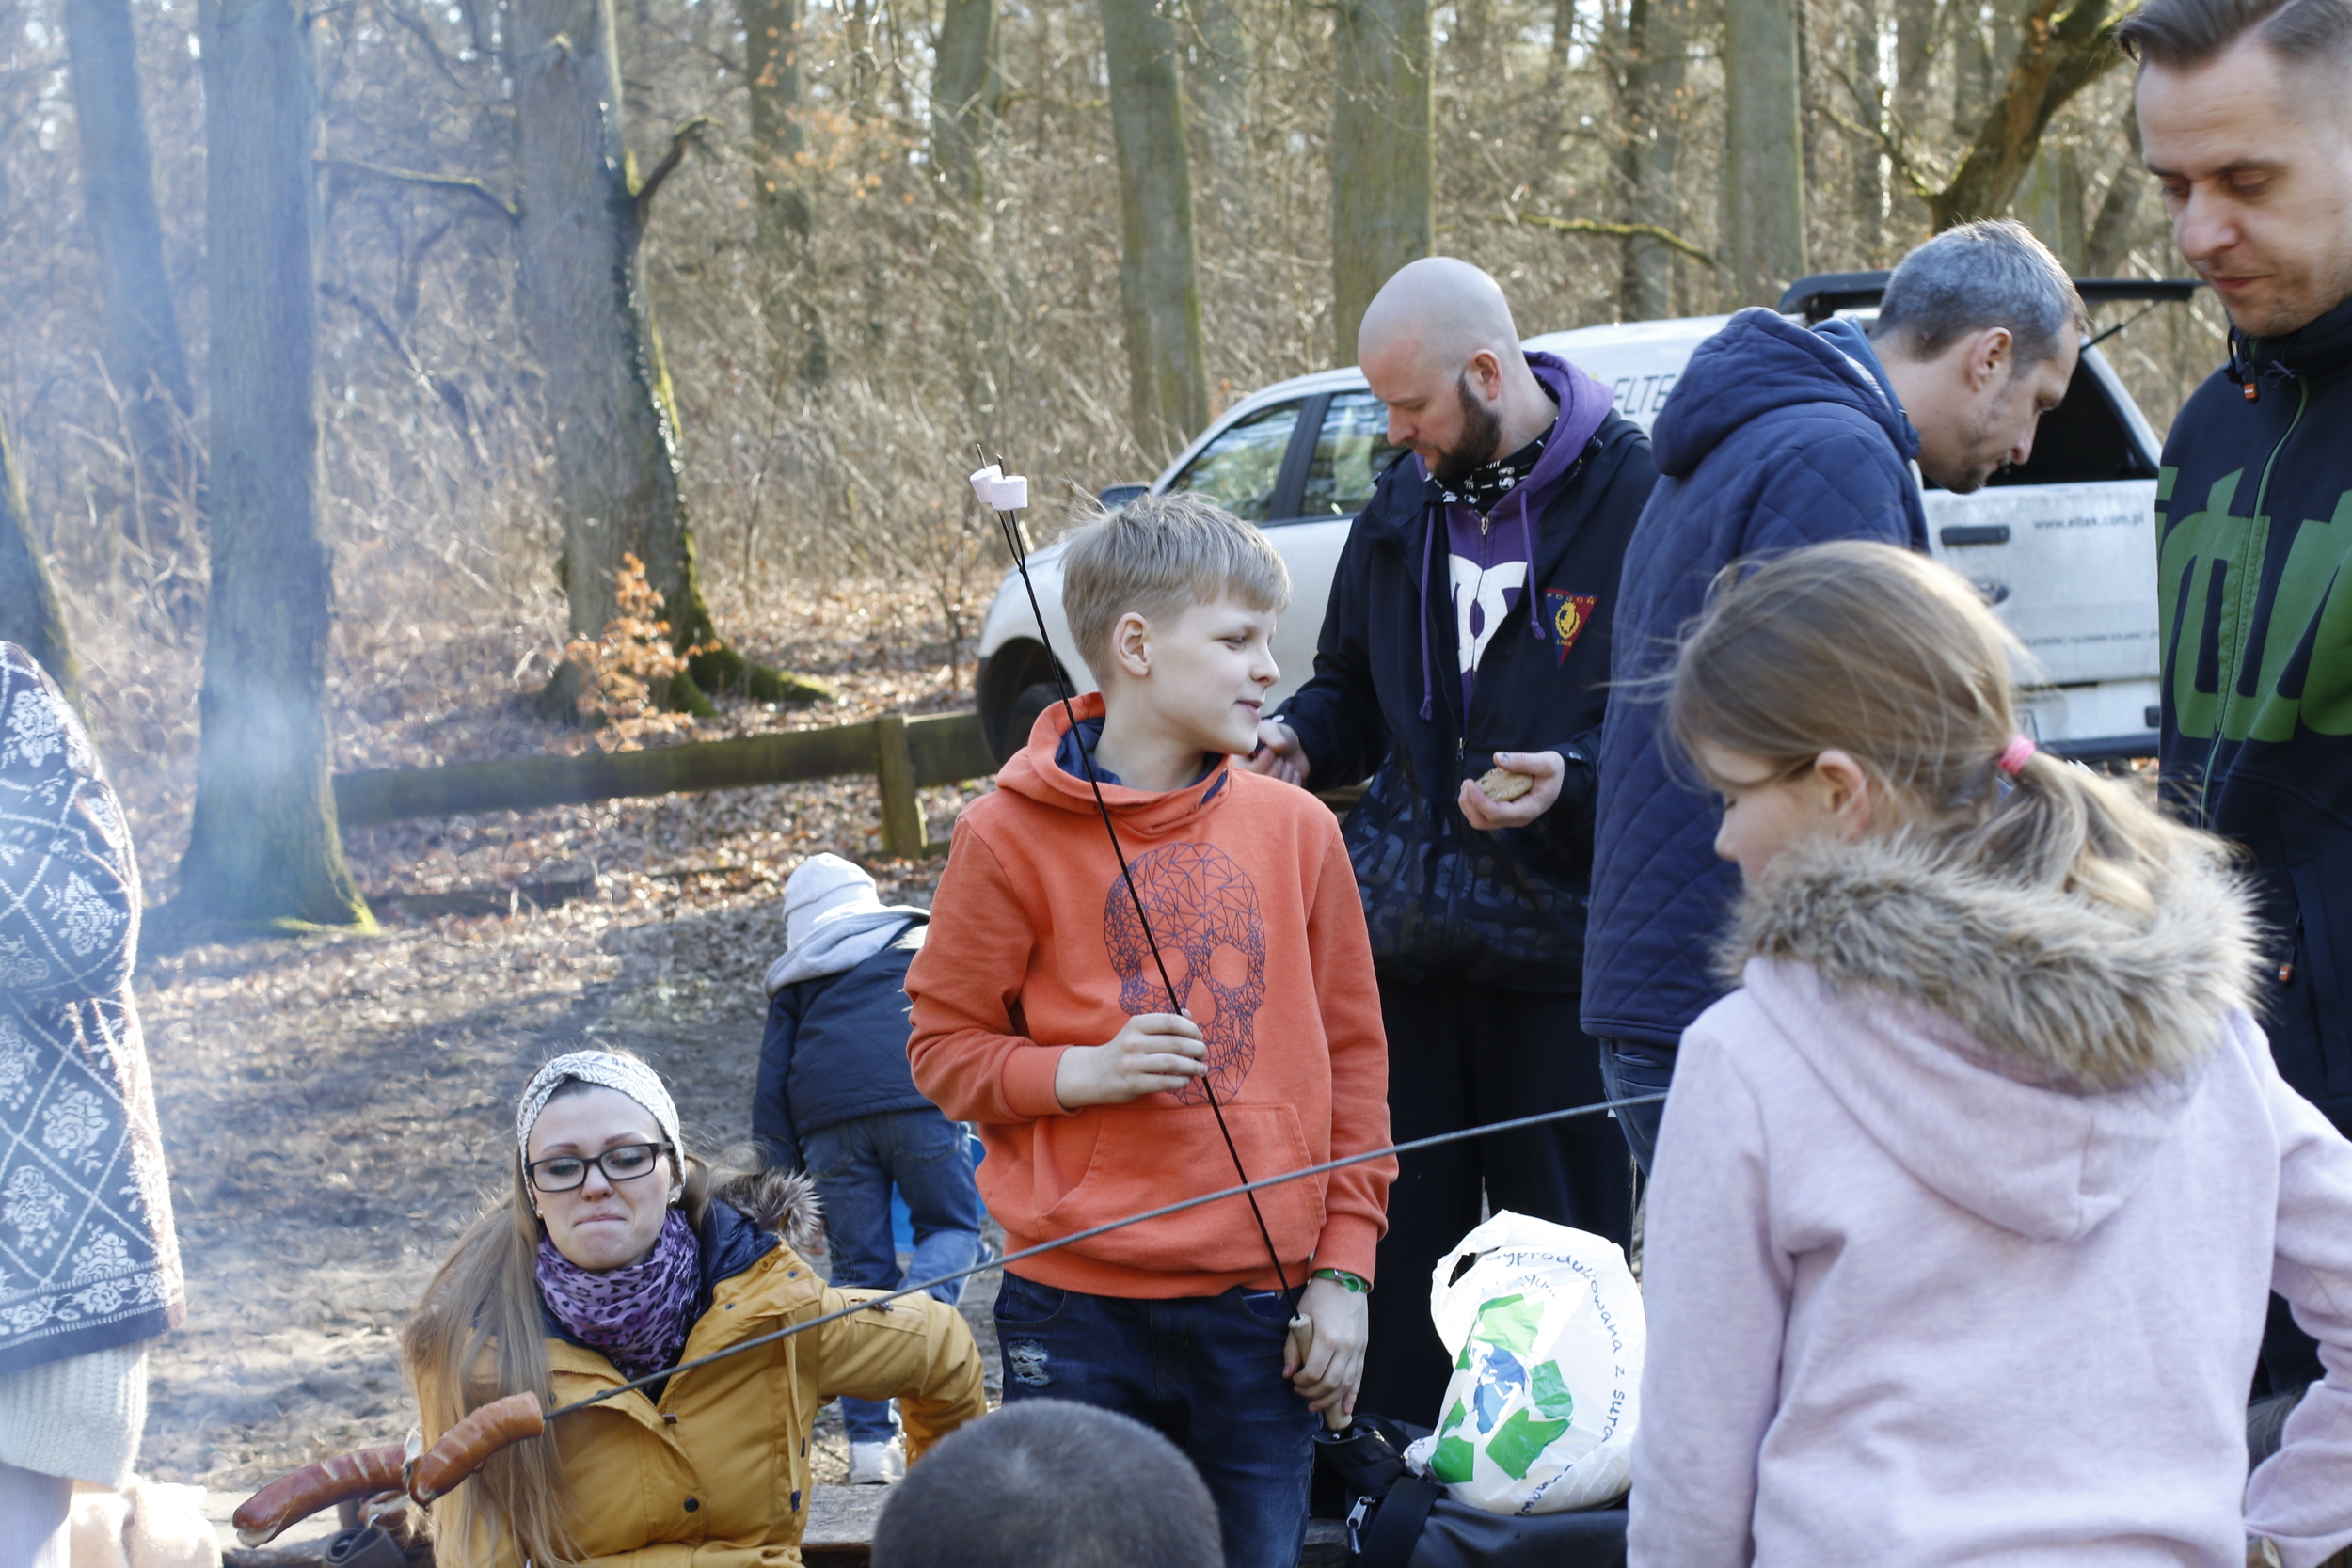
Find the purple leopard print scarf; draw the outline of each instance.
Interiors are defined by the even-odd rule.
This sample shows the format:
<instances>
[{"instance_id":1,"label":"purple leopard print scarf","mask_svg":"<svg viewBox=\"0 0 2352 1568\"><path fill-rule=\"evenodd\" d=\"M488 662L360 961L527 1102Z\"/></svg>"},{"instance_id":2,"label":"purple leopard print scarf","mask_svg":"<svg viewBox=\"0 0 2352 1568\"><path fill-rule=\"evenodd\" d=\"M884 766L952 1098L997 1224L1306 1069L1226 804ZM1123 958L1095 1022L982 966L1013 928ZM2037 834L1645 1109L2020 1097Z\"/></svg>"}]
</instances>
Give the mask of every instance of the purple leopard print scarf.
<instances>
[{"instance_id":1,"label":"purple leopard print scarf","mask_svg":"<svg viewBox=\"0 0 2352 1568\"><path fill-rule=\"evenodd\" d=\"M566 1259L545 1236L539 1243L535 1274L548 1310L581 1342L604 1354L628 1381L672 1366L689 1336L701 1282L697 1240L681 1209L670 1208L656 1245L637 1261L605 1273L585 1270Z\"/></svg>"}]
</instances>

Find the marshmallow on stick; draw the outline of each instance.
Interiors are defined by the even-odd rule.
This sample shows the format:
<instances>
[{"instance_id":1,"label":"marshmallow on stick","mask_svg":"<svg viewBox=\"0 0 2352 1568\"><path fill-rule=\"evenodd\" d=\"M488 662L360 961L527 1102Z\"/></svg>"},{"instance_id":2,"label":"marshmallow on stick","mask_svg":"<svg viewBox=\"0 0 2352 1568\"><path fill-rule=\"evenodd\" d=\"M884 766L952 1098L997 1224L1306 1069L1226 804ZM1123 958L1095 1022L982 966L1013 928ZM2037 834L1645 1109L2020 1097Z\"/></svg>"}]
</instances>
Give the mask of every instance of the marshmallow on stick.
<instances>
[{"instance_id":1,"label":"marshmallow on stick","mask_svg":"<svg viewBox=\"0 0 2352 1568\"><path fill-rule=\"evenodd\" d=\"M993 463L970 475L970 481L976 496L983 506L998 512L1018 512L1026 508L1026 480L1021 476L1004 476L998 464Z\"/></svg>"}]
</instances>

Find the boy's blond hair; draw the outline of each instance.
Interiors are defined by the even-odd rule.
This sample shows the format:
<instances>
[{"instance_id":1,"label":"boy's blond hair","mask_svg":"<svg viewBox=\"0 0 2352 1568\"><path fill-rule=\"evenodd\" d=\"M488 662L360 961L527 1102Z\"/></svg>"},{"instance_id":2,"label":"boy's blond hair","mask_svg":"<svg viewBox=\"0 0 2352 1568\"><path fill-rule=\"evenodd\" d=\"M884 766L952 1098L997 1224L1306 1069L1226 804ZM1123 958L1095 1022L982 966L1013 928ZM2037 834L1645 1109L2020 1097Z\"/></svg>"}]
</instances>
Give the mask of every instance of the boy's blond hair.
<instances>
[{"instance_id":1,"label":"boy's blond hair","mask_svg":"<svg viewBox=\"0 0 2352 1568\"><path fill-rule=\"evenodd\" d=\"M1111 636L1120 618L1131 611L1155 622L1223 596L1232 596L1253 610L1278 613L1289 605L1291 580L1283 560L1261 532L1214 503L1185 492L1142 497L1075 530L1063 557L1063 607L1077 653L1101 682L1111 662Z\"/></svg>"}]
</instances>

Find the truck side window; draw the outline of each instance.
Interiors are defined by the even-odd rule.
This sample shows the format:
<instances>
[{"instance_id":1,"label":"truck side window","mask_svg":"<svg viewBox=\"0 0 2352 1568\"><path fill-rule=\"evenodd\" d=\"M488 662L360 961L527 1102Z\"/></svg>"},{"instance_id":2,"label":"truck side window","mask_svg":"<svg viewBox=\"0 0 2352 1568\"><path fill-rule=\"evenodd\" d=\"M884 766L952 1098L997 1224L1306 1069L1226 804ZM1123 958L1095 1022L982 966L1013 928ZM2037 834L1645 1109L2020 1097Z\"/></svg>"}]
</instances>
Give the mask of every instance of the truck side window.
<instances>
[{"instance_id":1,"label":"truck side window","mask_svg":"<svg viewBox=\"0 0 2352 1568\"><path fill-rule=\"evenodd\" d=\"M2155 478L2157 473L2137 450L2125 422L2091 369L2078 365L2062 403L2040 420L2033 449L2026 466L2001 469L1987 482L1994 486L2099 482Z\"/></svg>"},{"instance_id":2,"label":"truck side window","mask_svg":"<svg viewBox=\"0 0 2352 1568\"><path fill-rule=\"evenodd\" d=\"M1387 440L1388 414L1384 404L1367 392L1340 392L1329 399L1309 468L1300 511L1306 517L1352 516L1370 501L1377 479L1401 452Z\"/></svg>"},{"instance_id":3,"label":"truck side window","mask_svg":"<svg viewBox=\"0 0 2352 1568\"><path fill-rule=\"evenodd\" d=\"M1191 491L1223 507L1244 521L1263 524L1272 520L1275 494L1301 410L1298 401L1277 404L1248 415L1217 436L1167 487L1168 492Z\"/></svg>"}]
</instances>

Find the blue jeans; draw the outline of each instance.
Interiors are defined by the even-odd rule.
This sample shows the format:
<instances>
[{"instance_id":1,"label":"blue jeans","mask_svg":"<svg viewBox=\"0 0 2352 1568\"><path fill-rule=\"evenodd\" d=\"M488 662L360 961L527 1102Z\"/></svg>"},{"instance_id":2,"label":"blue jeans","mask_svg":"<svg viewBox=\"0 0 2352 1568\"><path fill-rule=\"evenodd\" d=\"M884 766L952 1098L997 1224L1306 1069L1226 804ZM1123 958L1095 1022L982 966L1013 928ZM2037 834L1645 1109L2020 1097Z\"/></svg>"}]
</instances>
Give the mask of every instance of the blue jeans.
<instances>
[{"instance_id":1,"label":"blue jeans","mask_svg":"<svg viewBox=\"0 0 2352 1568\"><path fill-rule=\"evenodd\" d=\"M1666 1092L1670 1086L1677 1053L1673 1050L1637 1041L1604 1038L1598 1040L1600 1071L1608 1098L1613 1101ZM1613 1111L1634 1160L1646 1180L1651 1171L1658 1132L1666 1102L1660 1101Z\"/></svg>"},{"instance_id":2,"label":"blue jeans","mask_svg":"<svg viewBox=\"0 0 2352 1568\"><path fill-rule=\"evenodd\" d=\"M1007 1272L993 1311L1004 1361L1004 1401L1057 1397L1115 1411L1152 1426L1178 1446L1199 1470L1218 1508L1227 1568L1295 1568L1303 1544L1317 1418L1281 1376L1289 1314L1279 1294L1233 1290L1216 1296L1141 1299L1109 1297L1043 1286Z\"/></svg>"},{"instance_id":3,"label":"blue jeans","mask_svg":"<svg viewBox=\"0 0 2352 1568\"><path fill-rule=\"evenodd\" d=\"M822 1203L834 1286L891 1290L971 1267L980 1259L983 1212L965 1147L967 1132L935 1110L909 1110L856 1118L801 1134L799 1143ZM896 1429L889 1403L842 1398L844 1425L852 1442L887 1442ZM892 1234L891 1194L894 1183L904 1198L912 1220L914 1244L909 1274L901 1278ZM932 1292L950 1305L961 1294L961 1282Z\"/></svg>"}]
</instances>

